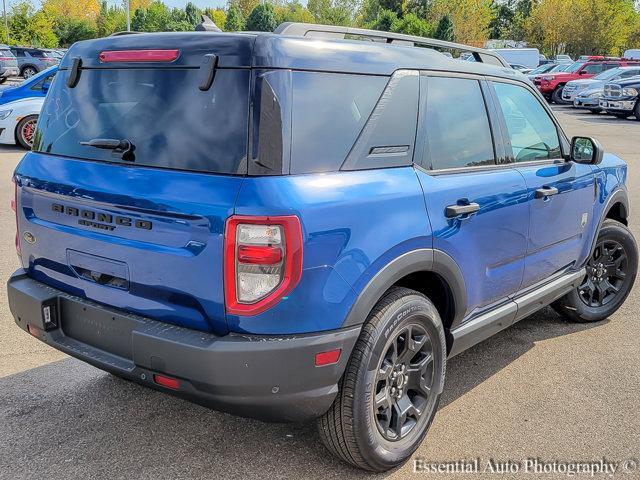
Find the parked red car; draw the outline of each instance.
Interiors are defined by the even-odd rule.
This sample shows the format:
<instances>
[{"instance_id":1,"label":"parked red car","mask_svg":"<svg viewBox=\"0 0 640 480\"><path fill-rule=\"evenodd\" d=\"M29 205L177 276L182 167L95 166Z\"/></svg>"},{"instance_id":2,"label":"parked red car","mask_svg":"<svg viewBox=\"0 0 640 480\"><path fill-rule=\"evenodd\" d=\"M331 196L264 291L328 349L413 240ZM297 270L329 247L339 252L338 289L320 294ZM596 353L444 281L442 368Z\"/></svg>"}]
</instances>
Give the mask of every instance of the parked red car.
<instances>
[{"instance_id":1,"label":"parked red car","mask_svg":"<svg viewBox=\"0 0 640 480\"><path fill-rule=\"evenodd\" d=\"M586 79L612 68L629 65L639 65L640 61L621 58L595 56L591 56L586 59L576 61L565 72L542 74L534 77L533 83L545 97L555 103L560 104L565 103L562 98L562 91L567 82L578 79Z\"/></svg>"}]
</instances>

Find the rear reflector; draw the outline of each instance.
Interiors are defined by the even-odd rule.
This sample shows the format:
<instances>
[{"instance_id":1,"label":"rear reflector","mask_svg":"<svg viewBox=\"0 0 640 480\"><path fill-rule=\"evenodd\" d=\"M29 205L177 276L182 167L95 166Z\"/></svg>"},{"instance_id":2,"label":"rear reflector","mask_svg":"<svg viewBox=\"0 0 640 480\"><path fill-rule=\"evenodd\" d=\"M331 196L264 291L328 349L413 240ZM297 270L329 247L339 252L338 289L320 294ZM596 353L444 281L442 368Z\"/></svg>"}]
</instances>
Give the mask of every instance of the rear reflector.
<instances>
[{"instance_id":1,"label":"rear reflector","mask_svg":"<svg viewBox=\"0 0 640 480\"><path fill-rule=\"evenodd\" d=\"M315 366L323 366L337 363L339 359L341 353L341 349L335 349L329 351L323 352L316 354L315 359Z\"/></svg>"},{"instance_id":2,"label":"rear reflector","mask_svg":"<svg viewBox=\"0 0 640 480\"><path fill-rule=\"evenodd\" d=\"M39 338L41 333L41 330L29 324L30 325L27 325L28 332L33 336Z\"/></svg>"},{"instance_id":3,"label":"rear reflector","mask_svg":"<svg viewBox=\"0 0 640 480\"><path fill-rule=\"evenodd\" d=\"M258 246L240 245L238 248L237 258L239 262L251 264L278 264L282 259L282 251L279 247L265 246Z\"/></svg>"},{"instance_id":4,"label":"rear reflector","mask_svg":"<svg viewBox=\"0 0 640 480\"><path fill-rule=\"evenodd\" d=\"M104 51L99 54L99 59L102 63L121 62L172 62L178 58L180 52L177 48L170 50L133 50L111 51Z\"/></svg>"},{"instance_id":5,"label":"rear reflector","mask_svg":"<svg viewBox=\"0 0 640 480\"><path fill-rule=\"evenodd\" d=\"M155 383L161 386L174 390L179 390L179 382L177 379L158 374L154 374L153 377Z\"/></svg>"}]
</instances>

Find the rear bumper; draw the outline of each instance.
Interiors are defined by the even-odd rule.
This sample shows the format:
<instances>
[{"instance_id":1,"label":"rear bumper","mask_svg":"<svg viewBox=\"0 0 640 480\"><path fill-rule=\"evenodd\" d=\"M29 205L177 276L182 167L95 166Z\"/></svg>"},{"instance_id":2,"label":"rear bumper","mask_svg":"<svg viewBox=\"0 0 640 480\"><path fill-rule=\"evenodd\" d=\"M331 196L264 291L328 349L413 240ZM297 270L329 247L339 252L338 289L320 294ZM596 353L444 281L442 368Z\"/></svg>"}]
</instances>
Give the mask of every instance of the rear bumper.
<instances>
[{"instance_id":1,"label":"rear bumper","mask_svg":"<svg viewBox=\"0 0 640 480\"><path fill-rule=\"evenodd\" d=\"M359 327L315 334L276 337L233 334L221 337L164 323L115 310L65 293L32 279L19 270L8 281L9 306L17 325L28 332L28 325L37 329L31 333L46 344L95 366L149 387L168 392L195 402L234 414L271 421L307 421L324 413L330 406L338 391L337 385L360 331ZM315 354L337 348L342 349L338 363L321 367L315 367ZM156 372L179 380L179 389L175 392L153 382ZM45 310L48 306L48 318L53 321L45 325Z\"/></svg>"}]
</instances>

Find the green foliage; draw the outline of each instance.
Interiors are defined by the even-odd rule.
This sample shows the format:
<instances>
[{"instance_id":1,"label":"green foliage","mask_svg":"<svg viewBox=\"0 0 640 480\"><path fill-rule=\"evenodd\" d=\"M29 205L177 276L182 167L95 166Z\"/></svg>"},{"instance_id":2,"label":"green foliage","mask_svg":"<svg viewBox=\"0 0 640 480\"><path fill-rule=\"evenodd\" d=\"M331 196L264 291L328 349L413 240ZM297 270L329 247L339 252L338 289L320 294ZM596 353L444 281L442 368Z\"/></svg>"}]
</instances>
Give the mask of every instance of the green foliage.
<instances>
[{"instance_id":1,"label":"green foliage","mask_svg":"<svg viewBox=\"0 0 640 480\"><path fill-rule=\"evenodd\" d=\"M387 31L392 32L394 25L399 21L398 15L396 12L389 10L382 10L375 21L369 25L371 29L382 31Z\"/></svg>"},{"instance_id":2,"label":"green foliage","mask_svg":"<svg viewBox=\"0 0 640 480\"><path fill-rule=\"evenodd\" d=\"M268 3L263 3L255 7L248 17L246 23L246 29L250 31L260 31L271 32L278 26L276 15L273 6Z\"/></svg>"},{"instance_id":3,"label":"green foliage","mask_svg":"<svg viewBox=\"0 0 640 480\"><path fill-rule=\"evenodd\" d=\"M280 24L284 22L316 23L316 19L308 9L302 6L298 0L294 0L285 3L281 6L276 6L274 7L276 15L277 23Z\"/></svg>"},{"instance_id":4,"label":"green foliage","mask_svg":"<svg viewBox=\"0 0 640 480\"><path fill-rule=\"evenodd\" d=\"M12 5L10 12L9 24L10 42L14 44L33 46L37 47L52 48L58 46L58 39L55 34L53 21L42 11L35 11L32 5L26 1L21 1Z\"/></svg>"},{"instance_id":5,"label":"green foliage","mask_svg":"<svg viewBox=\"0 0 640 480\"><path fill-rule=\"evenodd\" d=\"M186 6L184 11L186 16L186 19L194 29L196 25L201 24L201 16L203 12L194 4L191 2L187 2Z\"/></svg>"},{"instance_id":6,"label":"green foliage","mask_svg":"<svg viewBox=\"0 0 640 480\"><path fill-rule=\"evenodd\" d=\"M102 0L100 11L96 21L96 33L98 37L104 37L116 32L126 30L126 16L124 10L115 6L109 7L106 0Z\"/></svg>"},{"instance_id":7,"label":"green foliage","mask_svg":"<svg viewBox=\"0 0 640 480\"><path fill-rule=\"evenodd\" d=\"M224 10L218 8L214 9L210 8L206 8L203 13L208 16L222 31L225 25L227 16Z\"/></svg>"},{"instance_id":8,"label":"green foliage","mask_svg":"<svg viewBox=\"0 0 640 480\"><path fill-rule=\"evenodd\" d=\"M455 41L454 31L454 27L452 22L449 16L445 14L441 18L438 23L434 34L434 38L443 40L448 41Z\"/></svg>"},{"instance_id":9,"label":"green foliage","mask_svg":"<svg viewBox=\"0 0 640 480\"><path fill-rule=\"evenodd\" d=\"M226 20L224 26L224 31L239 31L244 30L245 26L244 20L241 12L239 7L235 4L231 4L228 10Z\"/></svg>"},{"instance_id":10,"label":"green foliage","mask_svg":"<svg viewBox=\"0 0 640 480\"><path fill-rule=\"evenodd\" d=\"M432 36L433 29L429 22L420 18L416 15L412 13L407 13L392 26L392 31L398 33L417 36L428 37Z\"/></svg>"},{"instance_id":11,"label":"green foliage","mask_svg":"<svg viewBox=\"0 0 640 480\"><path fill-rule=\"evenodd\" d=\"M54 33L58 39L59 45L67 47L78 41L95 38L97 34L96 27L90 20L71 18L62 17L55 20Z\"/></svg>"},{"instance_id":12,"label":"green foliage","mask_svg":"<svg viewBox=\"0 0 640 480\"><path fill-rule=\"evenodd\" d=\"M320 24L338 25L342 25L346 26L351 25L354 15L358 7L358 0L308 0L307 8Z\"/></svg>"}]
</instances>

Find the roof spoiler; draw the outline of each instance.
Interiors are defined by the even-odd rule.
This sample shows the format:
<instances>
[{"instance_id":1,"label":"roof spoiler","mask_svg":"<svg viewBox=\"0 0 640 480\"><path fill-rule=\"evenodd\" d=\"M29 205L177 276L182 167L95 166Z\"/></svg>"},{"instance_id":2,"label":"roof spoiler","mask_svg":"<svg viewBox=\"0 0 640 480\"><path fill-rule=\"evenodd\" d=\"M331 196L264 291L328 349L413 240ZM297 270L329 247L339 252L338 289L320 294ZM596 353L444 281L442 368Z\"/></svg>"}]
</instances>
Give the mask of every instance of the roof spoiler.
<instances>
[{"instance_id":1,"label":"roof spoiler","mask_svg":"<svg viewBox=\"0 0 640 480\"><path fill-rule=\"evenodd\" d=\"M406 45L422 47L432 47L458 50L469 53L473 56L475 61L510 68L509 64L498 54L489 50L437 39L374 30L330 25L321 25L291 22L281 23L273 33L283 35L332 39L343 39L351 36L382 43Z\"/></svg>"}]
</instances>

